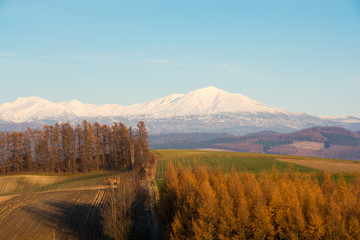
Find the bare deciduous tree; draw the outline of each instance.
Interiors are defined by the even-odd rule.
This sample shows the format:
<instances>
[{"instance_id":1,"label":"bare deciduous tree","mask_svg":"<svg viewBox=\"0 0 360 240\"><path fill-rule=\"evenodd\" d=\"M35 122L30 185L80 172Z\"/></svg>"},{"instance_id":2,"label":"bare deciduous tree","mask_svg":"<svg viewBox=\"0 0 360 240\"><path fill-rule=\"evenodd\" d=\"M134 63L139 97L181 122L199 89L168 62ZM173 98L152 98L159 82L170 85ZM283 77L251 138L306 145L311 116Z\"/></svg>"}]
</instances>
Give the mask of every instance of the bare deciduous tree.
<instances>
[{"instance_id":1,"label":"bare deciduous tree","mask_svg":"<svg viewBox=\"0 0 360 240\"><path fill-rule=\"evenodd\" d=\"M133 226L134 221L142 210L144 204L145 196L142 188L140 184L140 180L135 172L124 174L120 176L119 182L116 188L111 189L106 201L102 210L102 223L103 229L105 234L113 239L119 240L122 239L128 239L128 236Z\"/></svg>"}]
</instances>

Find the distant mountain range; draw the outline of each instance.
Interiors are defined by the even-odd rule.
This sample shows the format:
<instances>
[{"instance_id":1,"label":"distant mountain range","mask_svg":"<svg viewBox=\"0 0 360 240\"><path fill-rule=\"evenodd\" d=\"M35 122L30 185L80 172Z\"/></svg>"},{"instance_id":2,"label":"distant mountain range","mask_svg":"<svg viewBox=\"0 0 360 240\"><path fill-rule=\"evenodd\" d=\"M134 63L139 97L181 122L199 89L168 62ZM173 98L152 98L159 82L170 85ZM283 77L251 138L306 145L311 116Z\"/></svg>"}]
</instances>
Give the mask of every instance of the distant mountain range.
<instances>
[{"instance_id":1,"label":"distant mountain range","mask_svg":"<svg viewBox=\"0 0 360 240\"><path fill-rule=\"evenodd\" d=\"M356 160L360 160L360 134L343 128L335 127L314 127L291 133L285 134L272 131L264 131L243 136L239 136L222 134L194 133L172 134L155 134L150 137L152 149L193 149L212 148L221 149L244 152L266 153L277 154L307 156Z\"/></svg>"},{"instance_id":2,"label":"distant mountain range","mask_svg":"<svg viewBox=\"0 0 360 240\"><path fill-rule=\"evenodd\" d=\"M144 120L150 133L191 132L216 132L236 134L245 134L259 131L270 130L285 133L316 126L334 126L356 131L360 131L360 119L355 117L318 117L303 113L293 113L283 109L269 107L263 104L237 93L230 93L214 87L208 87L192 91L187 94L174 94L148 102L126 106L113 104L97 105L85 104L75 100L67 102L54 103L42 98L37 97L19 98L11 103L4 103L0 105L0 131L20 130L30 126L40 127L44 124L52 124L56 122L67 122L78 123L86 120L92 122L109 123L120 121L128 125L134 125L140 120Z\"/></svg>"}]
</instances>

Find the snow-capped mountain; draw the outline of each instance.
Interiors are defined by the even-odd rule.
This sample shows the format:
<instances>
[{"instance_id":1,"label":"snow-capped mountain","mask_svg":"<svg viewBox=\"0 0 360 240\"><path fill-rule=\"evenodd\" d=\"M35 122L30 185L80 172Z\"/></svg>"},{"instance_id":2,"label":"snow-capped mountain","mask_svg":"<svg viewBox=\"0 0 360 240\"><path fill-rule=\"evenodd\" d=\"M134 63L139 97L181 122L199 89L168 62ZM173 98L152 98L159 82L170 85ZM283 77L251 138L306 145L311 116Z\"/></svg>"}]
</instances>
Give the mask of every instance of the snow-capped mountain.
<instances>
[{"instance_id":1,"label":"snow-capped mountain","mask_svg":"<svg viewBox=\"0 0 360 240\"><path fill-rule=\"evenodd\" d=\"M227 112L235 113L246 112L251 112L286 113L286 110L271 108L240 94L233 94L214 87L209 87L201 89L195 90L187 94L174 94L145 103L136 104L129 106L124 106L113 104L98 105L84 104L76 100L72 100L67 102L54 103L42 98L37 97L19 98L12 103L5 103L0 106L0 119L12 122L23 122L46 119L86 117L134 116L141 116L143 115L155 117L168 117L194 115L217 114Z\"/></svg>"},{"instance_id":2,"label":"snow-capped mountain","mask_svg":"<svg viewBox=\"0 0 360 240\"><path fill-rule=\"evenodd\" d=\"M151 101L147 103L135 104L124 109L121 115L133 116L140 115L144 115L156 117L172 117L177 116L200 115L209 114L230 113L253 112L253 113L260 112L267 112L271 113L280 112L288 112L281 109L271 108L247 97L236 93L229 93L215 87L209 87L192 91L185 95L181 94L175 94L162 98Z\"/></svg>"},{"instance_id":3,"label":"snow-capped mountain","mask_svg":"<svg viewBox=\"0 0 360 240\"><path fill-rule=\"evenodd\" d=\"M339 126L355 130L360 130L360 119L353 117L317 117L302 113L292 113L282 109L270 107L237 93L230 93L214 87L208 87L192 91L187 94L174 94L148 102L125 106L114 104L97 105L85 104L75 100L67 102L54 103L42 98L37 97L19 98L11 103L4 103L0 105L0 123L20 123L24 122L47 123L54 123L60 121L80 122L85 119L94 122L111 123L115 121L120 121L130 125L140 120L145 120L149 130L158 133L162 132L205 131L239 133L246 133L264 130L272 130L286 132L314 126Z\"/></svg>"}]
</instances>

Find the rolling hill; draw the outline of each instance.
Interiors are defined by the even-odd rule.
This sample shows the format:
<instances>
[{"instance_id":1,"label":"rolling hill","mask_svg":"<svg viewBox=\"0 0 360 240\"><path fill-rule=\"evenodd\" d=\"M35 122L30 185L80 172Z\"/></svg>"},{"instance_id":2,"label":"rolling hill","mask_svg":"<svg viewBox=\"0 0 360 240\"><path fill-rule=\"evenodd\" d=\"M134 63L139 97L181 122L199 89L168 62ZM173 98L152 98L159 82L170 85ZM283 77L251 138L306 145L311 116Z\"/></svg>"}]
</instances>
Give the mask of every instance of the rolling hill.
<instances>
[{"instance_id":1,"label":"rolling hill","mask_svg":"<svg viewBox=\"0 0 360 240\"><path fill-rule=\"evenodd\" d=\"M277 133L270 131L261 132L254 134L250 134L243 136L232 136L201 140L194 140L189 137L186 142L183 138L182 141L171 140L169 133L167 136L167 141L162 143L158 142L150 146L154 149L191 149L212 148L223 149L242 152L266 153L275 154L294 155L318 157L360 160L360 135L356 132L351 131L343 128L335 127L314 127L287 134Z\"/></svg>"}]
</instances>

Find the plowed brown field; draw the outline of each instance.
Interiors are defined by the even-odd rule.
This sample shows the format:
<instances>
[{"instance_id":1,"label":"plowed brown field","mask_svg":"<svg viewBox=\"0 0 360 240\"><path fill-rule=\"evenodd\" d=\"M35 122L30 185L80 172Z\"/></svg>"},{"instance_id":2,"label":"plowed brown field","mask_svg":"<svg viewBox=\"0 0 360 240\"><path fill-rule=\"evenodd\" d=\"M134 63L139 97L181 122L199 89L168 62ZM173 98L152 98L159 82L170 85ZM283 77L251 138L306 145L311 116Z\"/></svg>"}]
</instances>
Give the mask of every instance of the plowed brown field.
<instances>
[{"instance_id":1,"label":"plowed brown field","mask_svg":"<svg viewBox=\"0 0 360 240\"><path fill-rule=\"evenodd\" d=\"M102 201L107 193L107 186L87 187L64 190L51 191L38 193L32 193L17 195L0 201L0 239L9 240L14 239L32 239L36 240L49 239L105 239L100 226L100 206Z\"/></svg>"}]
</instances>

